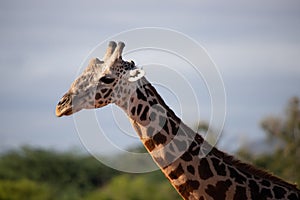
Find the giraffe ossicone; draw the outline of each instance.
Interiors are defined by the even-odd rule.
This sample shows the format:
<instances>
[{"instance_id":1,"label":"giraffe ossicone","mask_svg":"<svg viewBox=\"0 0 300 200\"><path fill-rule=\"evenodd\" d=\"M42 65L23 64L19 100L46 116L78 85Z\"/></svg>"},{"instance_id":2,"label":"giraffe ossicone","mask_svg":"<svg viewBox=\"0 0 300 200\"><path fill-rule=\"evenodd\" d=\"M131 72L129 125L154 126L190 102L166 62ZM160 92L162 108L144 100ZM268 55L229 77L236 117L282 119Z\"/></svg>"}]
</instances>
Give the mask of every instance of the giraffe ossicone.
<instances>
[{"instance_id":1,"label":"giraffe ossicone","mask_svg":"<svg viewBox=\"0 0 300 200\"><path fill-rule=\"evenodd\" d=\"M122 52L125 45L123 42L116 43L111 40L102 61L96 58L91 60L86 68L82 73L72 84L70 88L63 96L56 107L56 115L59 117L73 114L83 109L92 109L99 108L112 103L121 108L128 116L132 125L146 148L154 160L181 196L185 199L215 200L232 199L288 199L293 200L300 199L300 191L296 186L266 172L255 168L248 164L243 163L210 145L200 134L196 133L191 129L170 109L156 90L146 78L144 70L140 69L132 62L122 60Z\"/></svg>"}]
</instances>

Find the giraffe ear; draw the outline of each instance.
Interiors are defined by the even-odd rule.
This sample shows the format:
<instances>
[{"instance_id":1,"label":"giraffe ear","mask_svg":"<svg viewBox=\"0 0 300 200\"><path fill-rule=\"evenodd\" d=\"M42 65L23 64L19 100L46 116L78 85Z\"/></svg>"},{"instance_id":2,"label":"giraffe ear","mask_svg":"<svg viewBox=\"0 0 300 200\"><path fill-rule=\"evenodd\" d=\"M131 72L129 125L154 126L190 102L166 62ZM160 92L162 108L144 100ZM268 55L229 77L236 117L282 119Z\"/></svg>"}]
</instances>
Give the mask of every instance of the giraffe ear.
<instances>
[{"instance_id":1,"label":"giraffe ear","mask_svg":"<svg viewBox=\"0 0 300 200\"><path fill-rule=\"evenodd\" d=\"M141 69L132 69L134 70L130 70L130 78L129 76L128 81L133 82L138 80L144 76L145 75L145 71Z\"/></svg>"}]
</instances>

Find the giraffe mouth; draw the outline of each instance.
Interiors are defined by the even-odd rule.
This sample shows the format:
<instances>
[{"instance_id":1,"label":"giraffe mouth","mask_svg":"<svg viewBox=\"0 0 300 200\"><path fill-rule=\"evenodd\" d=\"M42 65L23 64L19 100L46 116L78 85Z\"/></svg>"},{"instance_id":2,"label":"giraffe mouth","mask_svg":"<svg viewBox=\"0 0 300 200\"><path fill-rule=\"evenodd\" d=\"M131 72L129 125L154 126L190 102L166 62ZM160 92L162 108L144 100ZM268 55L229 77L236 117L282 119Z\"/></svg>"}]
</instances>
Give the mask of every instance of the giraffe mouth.
<instances>
[{"instance_id":1,"label":"giraffe mouth","mask_svg":"<svg viewBox=\"0 0 300 200\"><path fill-rule=\"evenodd\" d=\"M58 105L56 108L56 115L57 117L61 117L65 115L66 116L72 115L73 114L73 110L72 107L68 108L65 108L61 110Z\"/></svg>"},{"instance_id":2,"label":"giraffe mouth","mask_svg":"<svg viewBox=\"0 0 300 200\"><path fill-rule=\"evenodd\" d=\"M57 117L60 117L64 115L67 116L73 114L72 98L70 94L66 93L68 94L65 94L59 102L56 107L56 109L55 113Z\"/></svg>"}]
</instances>

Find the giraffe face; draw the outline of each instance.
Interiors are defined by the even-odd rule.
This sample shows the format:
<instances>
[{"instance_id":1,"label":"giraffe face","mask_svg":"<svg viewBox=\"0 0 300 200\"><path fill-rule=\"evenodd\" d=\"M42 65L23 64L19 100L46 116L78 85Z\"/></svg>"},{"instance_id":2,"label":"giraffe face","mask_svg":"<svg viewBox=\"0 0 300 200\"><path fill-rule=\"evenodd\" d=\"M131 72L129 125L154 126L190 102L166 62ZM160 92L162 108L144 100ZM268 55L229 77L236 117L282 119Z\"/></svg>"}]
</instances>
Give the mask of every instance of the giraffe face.
<instances>
[{"instance_id":1,"label":"giraffe face","mask_svg":"<svg viewBox=\"0 0 300 200\"><path fill-rule=\"evenodd\" d=\"M135 81L142 77L144 75L143 71L138 69L132 61L131 62L123 61L121 55L124 43L119 43L117 47L115 42L111 42L102 61L96 58L91 60L86 68L83 72L72 84L69 90L60 100L56 107L56 116L60 117L66 115L71 115L83 109L90 109L99 108L111 103L120 102L130 95L129 88L133 88Z\"/></svg>"},{"instance_id":2,"label":"giraffe face","mask_svg":"<svg viewBox=\"0 0 300 200\"><path fill-rule=\"evenodd\" d=\"M100 107L105 105L109 103L111 99L108 93L109 88L111 92L114 82L116 82L116 78L114 74L107 73L103 72L103 68L105 67L103 62L96 58L91 60L89 64L82 74L73 82L70 88L66 94L62 97L58 104L56 108L56 116L70 115L83 109L90 109ZM100 97L104 97L101 102L99 101Z\"/></svg>"}]
</instances>

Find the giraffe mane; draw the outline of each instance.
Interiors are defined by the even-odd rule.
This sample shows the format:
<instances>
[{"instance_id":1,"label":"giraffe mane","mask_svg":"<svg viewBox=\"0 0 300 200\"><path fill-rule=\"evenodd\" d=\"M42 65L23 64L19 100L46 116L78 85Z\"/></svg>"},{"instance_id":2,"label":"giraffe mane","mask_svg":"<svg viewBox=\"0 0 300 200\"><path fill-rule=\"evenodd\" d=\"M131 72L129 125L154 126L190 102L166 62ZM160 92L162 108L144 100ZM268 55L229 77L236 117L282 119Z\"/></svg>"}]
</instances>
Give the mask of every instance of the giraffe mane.
<instances>
[{"instance_id":1,"label":"giraffe mane","mask_svg":"<svg viewBox=\"0 0 300 200\"><path fill-rule=\"evenodd\" d=\"M258 177L272 181L272 182L282 186L287 187L294 190L296 189L300 194L300 190L298 189L296 184L289 183L274 175L268 172L261 169L257 168L250 164L243 162L238 159L219 150L215 148L213 148L211 152L213 154L223 159L226 163L234 166L241 171L245 173L251 174L255 174Z\"/></svg>"}]
</instances>

